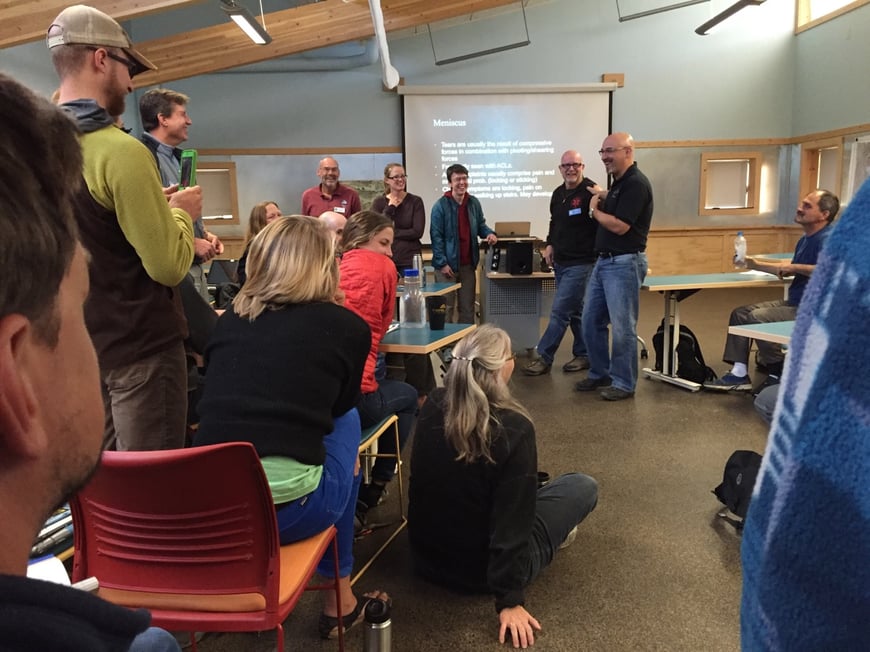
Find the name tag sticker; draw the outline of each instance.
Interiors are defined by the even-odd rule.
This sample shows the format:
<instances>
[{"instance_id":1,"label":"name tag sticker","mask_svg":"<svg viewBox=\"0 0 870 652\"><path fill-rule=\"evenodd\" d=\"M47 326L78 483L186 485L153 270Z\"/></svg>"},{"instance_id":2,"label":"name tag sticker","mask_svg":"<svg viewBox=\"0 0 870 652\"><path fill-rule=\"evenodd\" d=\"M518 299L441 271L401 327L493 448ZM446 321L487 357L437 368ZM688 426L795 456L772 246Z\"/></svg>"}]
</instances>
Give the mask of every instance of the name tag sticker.
<instances>
[{"instance_id":1,"label":"name tag sticker","mask_svg":"<svg viewBox=\"0 0 870 652\"><path fill-rule=\"evenodd\" d=\"M569 216L581 215L582 213L582 208L574 208L576 209L571 209L567 212Z\"/></svg>"},{"instance_id":2,"label":"name tag sticker","mask_svg":"<svg viewBox=\"0 0 870 652\"><path fill-rule=\"evenodd\" d=\"M340 214L344 214L345 212L345 208L342 206L337 206L333 208L333 211Z\"/></svg>"}]
</instances>

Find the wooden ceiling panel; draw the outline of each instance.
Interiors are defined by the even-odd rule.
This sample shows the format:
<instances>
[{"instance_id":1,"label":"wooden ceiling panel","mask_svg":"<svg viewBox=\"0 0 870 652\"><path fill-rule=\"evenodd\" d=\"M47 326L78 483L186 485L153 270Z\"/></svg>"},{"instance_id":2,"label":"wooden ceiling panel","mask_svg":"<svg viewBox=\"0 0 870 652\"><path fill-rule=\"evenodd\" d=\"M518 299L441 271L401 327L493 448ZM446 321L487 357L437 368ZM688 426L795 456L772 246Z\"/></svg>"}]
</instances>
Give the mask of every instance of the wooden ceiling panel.
<instances>
[{"instance_id":1,"label":"wooden ceiling panel","mask_svg":"<svg viewBox=\"0 0 870 652\"><path fill-rule=\"evenodd\" d=\"M137 76L133 84L138 87L152 85L250 64L337 44L372 37L374 32L367 2L324 1L266 14L266 27L273 40L266 46L255 45L232 23L207 28L136 44L137 48L158 66L158 70ZM382 3L387 33L516 3L518 0L446 0L436 3L431 0L386 0Z\"/></svg>"},{"instance_id":2,"label":"wooden ceiling panel","mask_svg":"<svg viewBox=\"0 0 870 652\"><path fill-rule=\"evenodd\" d=\"M43 39L52 21L63 9L75 3L74 0L0 0L0 49ZM202 0L86 0L85 3L112 16L117 20L122 21L157 12L202 2Z\"/></svg>"}]
</instances>

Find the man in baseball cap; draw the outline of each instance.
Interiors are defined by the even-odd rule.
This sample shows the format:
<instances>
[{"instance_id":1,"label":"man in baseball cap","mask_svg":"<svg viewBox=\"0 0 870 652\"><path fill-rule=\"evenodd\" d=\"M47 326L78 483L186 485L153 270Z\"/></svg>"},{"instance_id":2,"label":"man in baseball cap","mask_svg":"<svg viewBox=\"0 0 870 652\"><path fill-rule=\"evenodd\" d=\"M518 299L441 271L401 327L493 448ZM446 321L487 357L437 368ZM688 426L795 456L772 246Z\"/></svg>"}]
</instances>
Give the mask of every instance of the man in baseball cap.
<instances>
[{"instance_id":1,"label":"man in baseball cap","mask_svg":"<svg viewBox=\"0 0 870 652\"><path fill-rule=\"evenodd\" d=\"M156 66L134 48L131 39L125 31L113 18L94 8L84 5L74 5L63 10L57 17L49 28L47 35L47 43L49 50L61 45L85 45L120 48L128 58L120 63L127 65L131 77L149 70L156 70Z\"/></svg>"}]
</instances>

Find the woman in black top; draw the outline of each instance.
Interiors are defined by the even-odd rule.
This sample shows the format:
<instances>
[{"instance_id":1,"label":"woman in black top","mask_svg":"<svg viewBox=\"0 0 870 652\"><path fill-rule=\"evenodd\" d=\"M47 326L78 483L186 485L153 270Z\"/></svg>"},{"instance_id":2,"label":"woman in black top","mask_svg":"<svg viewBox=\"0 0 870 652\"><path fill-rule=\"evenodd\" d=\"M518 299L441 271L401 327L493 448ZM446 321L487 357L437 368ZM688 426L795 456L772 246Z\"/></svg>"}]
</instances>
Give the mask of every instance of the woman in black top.
<instances>
[{"instance_id":1,"label":"woman in black top","mask_svg":"<svg viewBox=\"0 0 870 652\"><path fill-rule=\"evenodd\" d=\"M247 282L219 321L206 351L208 370L204 394L198 406L201 418L194 445L204 445L241 440L253 443L262 461L275 504L281 543L285 544L311 537L334 524L337 530L343 622L347 628L360 620L365 599L357 600L350 589L354 510L359 487L358 448L362 432L356 408L362 374L372 338L367 323L351 311L335 303L338 294L338 271L332 236L318 219L292 215L269 224L251 241ZM336 593L327 592L319 629L324 639L338 636ZM333 557L329 551L320 562L318 571L329 578L334 574Z\"/></svg>"},{"instance_id":2,"label":"woman in black top","mask_svg":"<svg viewBox=\"0 0 870 652\"><path fill-rule=\"evenodd\" d=\"M371 207L373 211L387 215L394 223L394 238L392 248L392 257L399 274L412 266L413 256L422 252L421 238L425 229L425 210L422 198L407 192L407 177L403 166L397 163L390 163L384 169L384 183L385 193L374 200Z\"/></svg>"},{"instance_id":3,"label":"woman in black top","mask_svg":"<svg viewBox=\"0 0 870 652\"><path fill-rule=\"evenodd\" d=\"M563 475L541 488L537 488L537 456L534 427L527 411L512 397L507 385L515 365L508 334L493 325L483 325L462 340L454 349L444 388L435 390L421 409L413 442L410 485L409 522L410 541L416 569L429 580L455 589L494 593L500 624L499 640L503 643L508 632L514 646L534 644L534 633L541 625L524 607L524 588L551 562L557 549L570 543L576 533L576 526L597 504L597 483L590 477L576 473Z\"/></svg>"}]
</instances>

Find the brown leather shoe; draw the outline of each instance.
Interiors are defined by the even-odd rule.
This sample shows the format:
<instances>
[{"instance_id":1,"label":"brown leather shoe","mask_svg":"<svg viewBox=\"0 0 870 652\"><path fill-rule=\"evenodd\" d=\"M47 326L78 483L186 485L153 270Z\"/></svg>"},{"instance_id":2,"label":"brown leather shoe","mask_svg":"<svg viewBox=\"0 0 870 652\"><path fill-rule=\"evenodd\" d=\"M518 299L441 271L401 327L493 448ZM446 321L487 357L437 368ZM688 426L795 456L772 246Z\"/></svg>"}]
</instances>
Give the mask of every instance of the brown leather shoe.
<instances>
[{"instance_id":1,"label":"brown leather shoe","mask_svg":"<svg viewBox=\"0 0 870 652\"><path fill-rule=\"evenodd\" d=\"M522 369L522 373L528 376L538 376L548 374L551 369L551 365L546 363L540 357Z\"/></svg>"},{"instance_id":2,"label":"brown leather shoe","mask_svg":"<svg viewBox=\"0 0 870 652\"><path fill-rule=\"evenodd\" d=\"M576 356L562 367L563 372L570 373L582 371L590 368L590 364L588 358L583 356Z\"/></svg>"}]
</instances>

